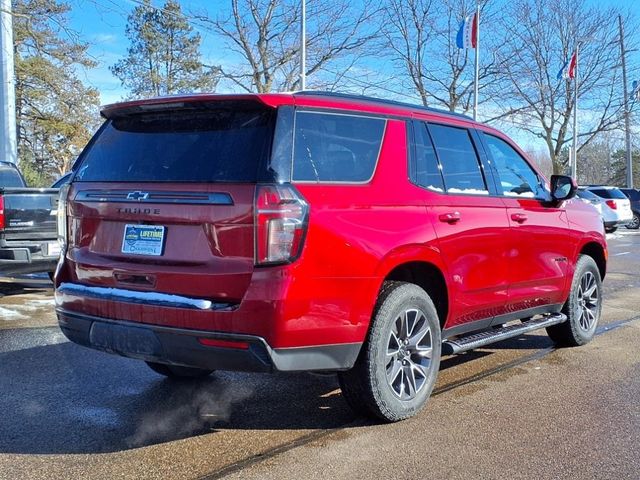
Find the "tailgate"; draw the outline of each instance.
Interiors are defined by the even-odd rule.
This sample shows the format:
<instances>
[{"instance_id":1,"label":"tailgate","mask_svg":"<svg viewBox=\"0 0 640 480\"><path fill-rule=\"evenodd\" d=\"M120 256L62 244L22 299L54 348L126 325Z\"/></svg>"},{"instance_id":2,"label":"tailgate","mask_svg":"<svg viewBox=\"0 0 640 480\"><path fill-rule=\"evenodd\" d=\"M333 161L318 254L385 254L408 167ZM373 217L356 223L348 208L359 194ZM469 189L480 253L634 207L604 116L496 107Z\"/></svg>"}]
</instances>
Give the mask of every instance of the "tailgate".
<instances>
[{"instance_id":1,"label":"tailgate","mask_svg":"<svg viewBox=\"0 0 640 480\"><path fill-rule=\"evenodd\" d=\"M58 196L58 189L5 189L2 194L4 207L4 221L5 227L2 231L4 239L8 241L28 241L51 240L56 239L56 219Z\"/></svg>"},{"instance_id":2,"label":"tailgate","mask_svg":"<svg viewBox=\"0 0 640 480\"><path fill-rule=\"evenodd\" d=\"M255 184L224 185L190 184L187 192L184 185L170 186L163 184L137 184L135 190L125 190L102 184L81 183L75 185L70 193L69 216L71 226L68 257L75 263L75 277L83 284L143 291L147 290L233 303L241 300L248 286L254 267L254 244L253 205Z\"/></svg>"}]
</instances>

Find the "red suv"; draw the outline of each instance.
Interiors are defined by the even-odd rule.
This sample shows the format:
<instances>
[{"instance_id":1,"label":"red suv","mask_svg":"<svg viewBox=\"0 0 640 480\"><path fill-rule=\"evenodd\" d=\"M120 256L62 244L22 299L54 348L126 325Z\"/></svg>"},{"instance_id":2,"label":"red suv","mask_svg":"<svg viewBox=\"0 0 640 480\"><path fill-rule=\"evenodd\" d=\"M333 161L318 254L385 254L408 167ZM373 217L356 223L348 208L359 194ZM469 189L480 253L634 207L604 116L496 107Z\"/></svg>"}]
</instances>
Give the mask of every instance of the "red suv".
<instances>
[{"instance_id":1,"label":"red suv","mask_svg":"<svg viewBox=\"0 0 640 480\"><path fill-rule=\"evenodd\" d=\"M581 345L592 339L601 312L601 281L606 271L607 249L601 220L590 207L572 199L576 188L570 177L554 176L549 184L511 140L496 130L456 114L372 98L315 92L288 94L240 95L195 95L121 103L102 109L106 120L77 161L60 218L64 253L56 271L56 307L61 329L71 341L93 348L143 360L156 372L172 377L209 375L213 370L338 372L344 396L356 410L392 422L412 415L422 407L434 386L441 355L456 353L544 327L556 344Z\"/></svg>"}]
</instances>

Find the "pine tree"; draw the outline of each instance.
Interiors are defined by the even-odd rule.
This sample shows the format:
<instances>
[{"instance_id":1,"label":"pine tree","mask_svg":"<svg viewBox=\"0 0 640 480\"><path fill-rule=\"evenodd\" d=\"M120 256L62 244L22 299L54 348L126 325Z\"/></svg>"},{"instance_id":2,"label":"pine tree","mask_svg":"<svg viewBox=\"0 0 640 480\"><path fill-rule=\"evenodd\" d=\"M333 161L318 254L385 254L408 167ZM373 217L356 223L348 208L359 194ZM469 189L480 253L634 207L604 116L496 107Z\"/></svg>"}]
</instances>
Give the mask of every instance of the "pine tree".
<instances>
[{"instance_id":1,"label":"pine tree","mask_svg":"<svg viewBox=\"0 0 640 480\"><path fill-rule=\"evenodd\" d=\"M613 172L608 181L610 185L626 187L626 172L627 168L626 159L626 153L624 149L618 149L611 156L612 161L611 165ZM640 150L632 150L633 178L635 188L640 188L640 178L637 176L640 175Z\"/></svg>"},{"instance_id":2,"label":"pine tree","mask_svg":"<svg viewBox=\"0 0 640 480\"><path fill-rule=\"evenodd\" d=\"M130 41L127 56L110 68L113 74L121 80L123 86L129 90L132 97L147 97L199 91L214 91L219 77L219 67L206 67L202 62L200 52L201 36L195 33L182 12L180 5L176 0L168 0L161 9L153 7L150 0L144 0L144 4L135 8L128 18L126 29L126 36Z\"/></svg>"},{"instance_id":3,"label":"pine tree","mask_svg":"<svg viewBox=\"0 0 640 480\"><path fill-rule=\"evenodd\" d=\"M87 45L79 41L68 25L67 15L71 7L66 3L56 0L14 0L12 4L14 15L13 23L16 84L16 109L18 132L18 149L20 165L32 186L47 186L62 173L69 170L73 162L90 137L99 120L98 111L99 99L97 91L84 85L77 76L83 68L94 68L95 64L87 55Z\"/></svg>"}]
</instances>

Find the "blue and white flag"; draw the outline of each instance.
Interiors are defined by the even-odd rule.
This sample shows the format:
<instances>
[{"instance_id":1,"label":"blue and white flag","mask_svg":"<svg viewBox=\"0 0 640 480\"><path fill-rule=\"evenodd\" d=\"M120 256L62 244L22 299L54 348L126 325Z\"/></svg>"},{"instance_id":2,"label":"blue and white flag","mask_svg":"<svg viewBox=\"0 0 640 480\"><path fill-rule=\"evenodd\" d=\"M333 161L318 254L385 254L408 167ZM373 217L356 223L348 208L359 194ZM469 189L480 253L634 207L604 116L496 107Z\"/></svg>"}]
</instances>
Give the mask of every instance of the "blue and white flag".
<instances>
[{"instance_id":1,"label":"blue and white flag","mask_svg":"<svg viewBox=\"0 0 640 480\"><path fill-rule=\"evenodd\" d=\"M461 23L459 30L456 37L456 44L459 49L465 49L469 48L474 49L477 47L478 35L478 17L477 12L472 15L467 16Z\"/></svg>"}]
</instances>

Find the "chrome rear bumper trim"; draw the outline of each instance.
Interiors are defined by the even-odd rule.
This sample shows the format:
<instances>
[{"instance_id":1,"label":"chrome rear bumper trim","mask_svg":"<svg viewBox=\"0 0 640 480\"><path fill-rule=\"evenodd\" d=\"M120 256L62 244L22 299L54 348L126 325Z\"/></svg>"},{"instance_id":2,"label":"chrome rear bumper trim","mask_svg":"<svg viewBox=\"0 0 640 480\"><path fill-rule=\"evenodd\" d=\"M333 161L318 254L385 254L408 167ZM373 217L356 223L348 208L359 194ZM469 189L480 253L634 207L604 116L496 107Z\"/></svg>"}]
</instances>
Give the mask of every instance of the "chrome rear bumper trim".
<instances>
[{"instance_id":1,"label":"chrome rear bumper trim","mask_svg":"<svg viewBox=\"0 0 640 480\"><path fill-rule=\"evenodd\" d=\"M117 288L99 287L88 286L71 283L62 283L56 290L55 294L56 298L56 304L61 304L63 296L67 295L74 296L74 295L107 300L131 303L153 305L165 307L169 307L186 308L200 310L233 310L236 304L216 302L210 300L193 298L177 295L154 292L149 292L129 290Z\"/></svg>"}]
</instances>

